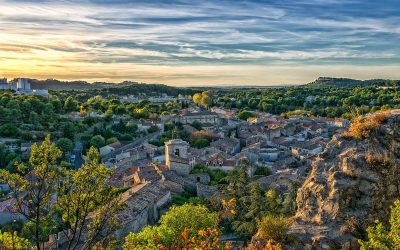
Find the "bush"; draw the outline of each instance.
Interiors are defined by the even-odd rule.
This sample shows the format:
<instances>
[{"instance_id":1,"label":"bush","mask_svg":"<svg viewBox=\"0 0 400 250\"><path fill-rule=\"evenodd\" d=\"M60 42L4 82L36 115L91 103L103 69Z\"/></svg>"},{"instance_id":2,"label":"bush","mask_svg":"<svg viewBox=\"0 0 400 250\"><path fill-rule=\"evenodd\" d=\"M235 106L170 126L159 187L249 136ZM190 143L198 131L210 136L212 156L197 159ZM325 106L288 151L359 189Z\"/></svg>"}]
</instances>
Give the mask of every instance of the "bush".
<instances>
[{"instance_id":1,"label":"bush","mask_svg":"<svg viewBox=\"0 0 400 250\"><path fill-rule=\"evenodd\" d=\"M254 117L254 114L252 112L244 110L244 111L239 112L237 116L238 118L242 120L246 120L251 117Z\"/></svg>"},{"instance_id":2,"label":"bush","mask_svg":"<svg viewBox=\"0 0 400 250\"><path fill-rule=\"evenodd\" d=\"M271 170L267 167L261 167L257 168L254 174L256 175L267 176L271 174Z\"/></svg>"},{"instance_id":3,"label":"bush","mask_svg":"<svg viewBox=\"0 0 400 250\"><path fill-rule=\"evenodd\" d=\"M378 112L364 117L359 117L354 120L351 124L348 132L351 137L358 139L362 139L369 138L372 133L376 132L376 131L380 126L382 124L386 121L389 115L386 113L382 112Z\"/></svg>"},{"instance_id":4,"label":"bush","mask_svg":"<svg viewBox=\"0 0 400 250\"><path fill-rule=\"evenodd\" d=\"M365 155L365 159L368 165L371 169L375 169L377 170L381 168L385 168L390 166L391 165L391 161L390 157L386 152L384 155L378 152L375 153L371 152L367 152Z\"/></svg>"},{"instance_id":5,"label":"bush","mask_svg":"<svg viewBox=\"0 0 400 250\"><path fill-rule=\"evenodd\" d=\"M199 149L204 148L210 145L210 142L206 139L199 139L195 141L193 147L194 145L194 147Z\"/></svg>"},{"instance_id":6,"label":"bush","mask_svg":"<svg viewBox=\"0 0 400 250\"><path fill-rule=\"evenodd\" d=\"M378 249L397 249L400 245L400 201L397 199L391 207L391 212L389 221L390 225L390 230L387 230L385 226L381 222L377 221L375 226L368 227L367 230L368 237L368 241L359 240L360 248L361 250Z\"/></svg>"},{"instance_id":7,"label":"bush","mask_svg":"<svg viewBox=\"0 0 400 250\"><path fill-rule=\"evenodd\" d=\"M0 134L1 136L10 137L16 136L18 132L18 128L12 124L5 124L1 126L0 127Z\"/></svg>"},{"instance_id":8,"label":"bush","mask_svg":"<svg viewBox=\"0 0 400 250\"><path fill-rule=\"evenodd\" d=\"M273 215L272 216L271 214L266 216L260 220L257 221L258 232L257 233L257 238L260 240L271 240L279 242L281 242L285 239L287 231L292 222L292 220L286 217Z\"/></svg>"},{"instance_id":9,"label":"bush","mask_svg":"<svg viewBox=\"0 0 400 250\"><path fill-rule=\"evenodd\" d=\"M192 237L200 230L210 228L214 228L217 224L218 220L218 216L216 212L210 212L207 207L200 205L194 205L187 204L180 206L174 206L165 214L161 217L159 226L147 226L140 232L136 234L131 232L125 239L125 244L123 249L172 249L178 242L182 233L187 229L188 236Z\"/></svg>"}]
</instances>

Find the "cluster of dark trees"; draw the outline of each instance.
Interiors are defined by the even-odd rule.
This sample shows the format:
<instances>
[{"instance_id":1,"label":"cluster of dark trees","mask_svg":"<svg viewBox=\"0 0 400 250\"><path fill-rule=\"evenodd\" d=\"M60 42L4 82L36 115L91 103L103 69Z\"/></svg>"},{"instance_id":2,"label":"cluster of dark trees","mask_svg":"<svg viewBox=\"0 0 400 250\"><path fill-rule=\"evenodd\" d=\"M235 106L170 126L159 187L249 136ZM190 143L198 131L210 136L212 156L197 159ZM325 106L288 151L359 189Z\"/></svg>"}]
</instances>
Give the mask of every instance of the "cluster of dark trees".
<instances>
[{"instance_id":1,"label":"cluster of dark trees","mask_svg":"<svg viewBox=\"0 0 400 250\"><path fill-rule=\"evenodd\" d=\"M349 88L319 87L313 87L302 86L295 87L272 89L254 89L237 91L225 90L218 92L219 97L215 101L216 104L226 108L233 108L264 111L274 114L283 114L297 110L302 110L311 115L315 116L332 117L351 117L354 110L356 109L362 112L371 112L383 109L400 107L400 87L385 87L371 86L365 87L361 86Z\"/></svg>"}]
</instances>

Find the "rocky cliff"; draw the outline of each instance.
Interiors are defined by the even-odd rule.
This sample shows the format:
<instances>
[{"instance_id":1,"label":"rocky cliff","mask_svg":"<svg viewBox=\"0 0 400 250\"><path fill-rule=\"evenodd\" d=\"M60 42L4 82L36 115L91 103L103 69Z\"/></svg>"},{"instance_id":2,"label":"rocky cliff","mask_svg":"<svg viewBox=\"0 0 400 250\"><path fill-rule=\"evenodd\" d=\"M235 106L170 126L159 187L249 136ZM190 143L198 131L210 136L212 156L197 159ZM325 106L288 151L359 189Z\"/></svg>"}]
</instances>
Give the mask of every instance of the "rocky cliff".
<instances>
[{"instance_id":1,"label":"rocky cliff","mask_svg":"<svg viewBox=\"0 0 400 250\"><path fill-rule=\"evenodd\" d=\"M370 225L377 219L387 221L391 205L395 199L400 199L400 109L385 113L385 119L380 119L377 126L366 125L368 133L357 139L348 134L335 136L323 152L313 163L311 172L297 194L297 210L294 223L289 232L296 236L297 249L335 249L339 247L345 249L357 249L357 239L364 237L365 228Z\"/></svg>"}]
</instances>

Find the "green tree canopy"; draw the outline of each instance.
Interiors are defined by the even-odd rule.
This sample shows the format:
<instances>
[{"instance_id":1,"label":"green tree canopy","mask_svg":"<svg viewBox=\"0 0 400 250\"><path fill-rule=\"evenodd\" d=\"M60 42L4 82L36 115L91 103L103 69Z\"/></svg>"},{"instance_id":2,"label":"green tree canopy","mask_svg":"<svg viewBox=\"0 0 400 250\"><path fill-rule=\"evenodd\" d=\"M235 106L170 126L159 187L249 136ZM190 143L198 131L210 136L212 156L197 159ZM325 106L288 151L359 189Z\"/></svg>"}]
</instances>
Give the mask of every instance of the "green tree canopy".
<instances>
[{"instance_id":1,"label":"green tree canopy","mask_svg":"<svg viewBox=\"0 0 400 250\"><path fill-rule=\"evenodd\" d=\"M73 147L73 142L68 138L61 138L57 140L56 145L59 149L61 149L65 154L65 152L69 152L72 151Z\"/></svg>"},{"instance_id":2,"label":"green tree canopy","mask_svg":"<svg viewBox=\"0 0 400 250\"><path fill-rule=\"evenodd\" d=\"M100 148L104 146L105 146L105 141L104 137L100 135L97 135L93 137L92 138L90 141L90 145L96 148Z\"/></svg>"},{"instance_id":3,"label":"green tree canopy","mask_svg":"<svg viewBox=\"0 0 400 250\"><path fill-rule=\"evenodd\" d=\"M161 217L159 226L147 226L139 233L130 233L125 240L126 241L124 249L126 250L137 249L156 249L163 246L170 248L177 245L181 234L185 229L188 230L189 235L196 235L198 231L202 229L215 228L218 223L218 216L216 212L211 212L203 205L199 205L183 204L185 205L172 207L166 214Z\"/></svg>"}]
</instances>

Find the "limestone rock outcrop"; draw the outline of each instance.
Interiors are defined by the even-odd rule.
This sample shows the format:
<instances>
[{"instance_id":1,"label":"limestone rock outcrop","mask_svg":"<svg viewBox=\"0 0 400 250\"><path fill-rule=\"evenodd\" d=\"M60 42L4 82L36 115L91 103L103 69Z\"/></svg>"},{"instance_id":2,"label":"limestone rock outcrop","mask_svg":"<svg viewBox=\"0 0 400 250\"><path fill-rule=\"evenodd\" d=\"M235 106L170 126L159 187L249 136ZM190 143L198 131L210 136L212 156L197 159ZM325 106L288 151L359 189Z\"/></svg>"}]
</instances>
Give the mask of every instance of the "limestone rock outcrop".
<instances>
[{"instance_id":1,"label":"limestone rock outcrop","mask_svg":"<svg viewBox=\"0 0 400 250\"><path fill-rule=\"evenodd\" d=\"M357 249L357 239L364 237L365 228L373 224L376 219L386 222L389 216L390 206L394 200L400 198L400 110L395 110L387 113L387 119L365 139L355 139L348 136L338 135L333 138L326 148L312 164L312 170L297 194L297 211L295 217L295 222L290 229L290 233L295 236L297 247L290 247L294 249L350 249Z\"/></svg>"}]
</instances>

